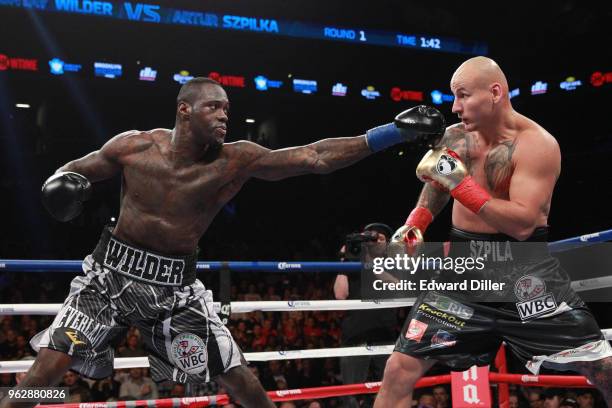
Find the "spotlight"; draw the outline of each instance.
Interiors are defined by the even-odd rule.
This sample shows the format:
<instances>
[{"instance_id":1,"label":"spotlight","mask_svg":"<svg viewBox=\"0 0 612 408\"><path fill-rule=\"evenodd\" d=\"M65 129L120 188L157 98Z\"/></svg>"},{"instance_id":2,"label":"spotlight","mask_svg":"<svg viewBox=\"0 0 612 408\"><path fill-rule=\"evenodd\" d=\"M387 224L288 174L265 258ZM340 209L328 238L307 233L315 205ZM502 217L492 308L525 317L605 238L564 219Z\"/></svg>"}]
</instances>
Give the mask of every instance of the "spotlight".
<instances>
[{"instance_id":1,"label":"spotlight","mask_svg":"<svg viewBox=\"0 0 612 408\"><path fill-rule=\"evenodd\" d=\"M17 103L15 106L18 108L29 109L31 106L29 104L23 103Z\"/></svg>"},{"instance_id":2,"label":"spotlight","mask_svg":"<svg viewBox=\"0 0 612 408\"><path fill-rule=\"evenodd\" d=\"M255 119L249 118L248 117L245 121L247 122L245 123L255 123Z\"/></svg>"}]
</instances>

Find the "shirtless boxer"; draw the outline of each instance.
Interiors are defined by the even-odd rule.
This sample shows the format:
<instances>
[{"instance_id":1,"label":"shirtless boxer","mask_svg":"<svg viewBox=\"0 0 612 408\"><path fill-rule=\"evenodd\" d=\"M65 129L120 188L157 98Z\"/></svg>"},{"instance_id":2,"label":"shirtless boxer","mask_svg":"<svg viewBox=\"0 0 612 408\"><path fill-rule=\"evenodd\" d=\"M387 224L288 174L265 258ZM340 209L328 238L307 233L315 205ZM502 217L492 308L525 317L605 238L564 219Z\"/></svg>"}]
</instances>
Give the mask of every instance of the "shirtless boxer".
<instances>
[{"instance_id":1,"label":"shirtless boxer","mask_svg":"<svg viewBox=\"0 0 612 408\"><path fill-rule=\"evenodd\" d=\"M438 361L460 372L475 364L481 366L490 364L503 340L534 374L543 366L556 369L570 369L582 372L603 394L612 407L612 351L589 310L569 286L569 278L547 251L547 223L553 189L560 172L560 149L555 139L538 124L515 111L510 103L505 75L493 60L477 56L465 62L454 73L450 85L455 98L452 110L462 122L448 127L438 147L427 153L417 168L417 177L426 182L416 206L403 226L394 234L394 240L417 246L431 221L453 197L450 256L475 256L461 251L471 247L456 242L489 243L507 242L514 255L510 269L502 262L487 262L487 269L505 271L501 279L512 280L509 293L514 302L497 305L472 302L436 292L423 292L413 306L386 366L382 385L374 407L410 407L414 385L419 378ZM516 244L517 241L534 241L529 245ZM544 307L536 314L535 302Z\"/></svg>"},{"instance_id":2,"label":"shirtless boxer","mask_svg":"<svg viewBox=\"0 0 612 408\"><path fill-rule=\"evenodd\" d=\"M111 341L124 334L129 325L138 327L150 353L149 359L152 376L157 382L167 379L183 383L200 383L216 380L245 407L274 407L256 377L243 365L241 352L213 309L212 295L195 276L198 241L220 209L234 196L250 177L275 180L308 173L327 173L347 166L375 152L404 141L425 142L432 137L440 138L445 128L443 117L437 110L423 106L412 108L397 116L395 123L372 129L363 136L322 140L309 145L273 151L248 141L224 144L229 114L229 101L224 89L216 82L207 78L196 78L183 85L178 95L175 128L125 132L114 137L100 149L61 167L43 186L43 204L57 220L66 221L77 216L91 191L91 184L122 173L122 198L117 227L104 229L97 247L83 262L84 275L74 279L67 299L50 327L33 338L32 345L40 354L18 387L56 385L69 368L89 377L102 378L112 374L114 354ZM5 399L0 406L33 406L35 403L18 403Z\"/></svg>"}]
</instances>

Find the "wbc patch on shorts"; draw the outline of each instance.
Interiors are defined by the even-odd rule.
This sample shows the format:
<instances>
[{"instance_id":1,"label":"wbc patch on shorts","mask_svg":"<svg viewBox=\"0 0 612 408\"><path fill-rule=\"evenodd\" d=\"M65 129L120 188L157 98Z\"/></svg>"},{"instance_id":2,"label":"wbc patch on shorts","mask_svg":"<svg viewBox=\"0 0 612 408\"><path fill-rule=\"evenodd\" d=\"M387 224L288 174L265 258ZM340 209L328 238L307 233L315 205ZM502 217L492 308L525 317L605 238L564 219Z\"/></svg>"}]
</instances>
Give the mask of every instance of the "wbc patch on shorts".
<instances>
[{"instance_id":1,"label":"wbc patch on shorts","mask_svg":"<svg viewBox=\"0 0 612 408\"><path fill-rule=\"evenodd\" d=\"M557 304L553 295L551 294L547 294L543 296L529 301L518 303L516 304L521 320L532 318L551 312L557 309Z\"/></svg>"},{"instance_id":2,"label":"wbc patch on shorts","mask_svg":"<svg viewBox=\"0 0 612 408\"><path fill-rule=\"evenodd\" d=\"M515 296L523 302L515 303L521 320L525 320L543 315L551 312L557 309L557 303L552 293L546 293L546 285L543 280L535 276L525 275L518 280L515 285Z\"/></svg>"},{"instance_id":3,"label":"wbc patch on shorts","mask_svg":"<svg viewBox=\"0 0 612 408\"><path fill-rule=\"evenodd\" d=\"M188 374L201 374L207 367L208 359L206 345L203 339L196 335L191 333L181 333L174 338L171 347L171 357L176 366Z\"/></svg>"}]
</instances>

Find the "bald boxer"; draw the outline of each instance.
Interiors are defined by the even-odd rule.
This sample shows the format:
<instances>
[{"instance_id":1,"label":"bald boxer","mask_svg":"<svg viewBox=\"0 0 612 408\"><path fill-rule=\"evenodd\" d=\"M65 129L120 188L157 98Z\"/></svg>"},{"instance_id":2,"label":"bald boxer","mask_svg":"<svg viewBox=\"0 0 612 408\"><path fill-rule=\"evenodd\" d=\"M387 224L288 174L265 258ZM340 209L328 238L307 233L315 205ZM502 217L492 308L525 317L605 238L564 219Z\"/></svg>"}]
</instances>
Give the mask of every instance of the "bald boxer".
<instances>
[{"instance_id":1,"label":"bald boxer","mask_svg":"<svg viewBox=\"0 0 612 408\"><path fill-rule=\"evenodd\" d=\"M441 136L445 127L442 115L436 109L420 106L402 112L393 123L372 129L362 136L321 140L310 145L273 151L246 140L225 144L230 104L226 93L219 83L207 78L196 78L183 85L178 93L175 129L156 129L148 131L129 131L115 136L99 150L64 165L45 182L42 190L43 204L57 220L66 221L77 216L91 193L91 184L122 174L121 208L116 227L105 228L93 253L83 261L85 275L74 278L68 297L50 327L34 337L31 343L40 354L18 387L56 385L69 368L91 378L103 378L112 374L114 353L112 343L132 325L139 329L150 353L149 359L153 380L171 380L181 383L201 383L215 380L245 407L274 407L257 379L244 364L240 350L214 310L212 294L195 278L198 241L220 209L236 194L249 178L276 180L308 173L327 173L347 166L376 152L405 141L420 143ZM32 406L36 404L4 399L1 406Z\"/></svg>"},{"instance_id":2,"label":"bald boxer","mask_svg":"<svg viewBox=\"0 0 612 408\"><path fill-rule=\"evenodd\" d=\"M612 407L612 351L589 310L571 289L569 278L548 252L546 242L552 193L561 168L560 150L555 138L535 122L515 111L510 102L506 77L498 65L490 58L478 57L465 61L455 72L449 85L455 97L452 109L462 122L448 127L440 144L426 154L417 167L416 174L425 184L415 208L393 238L412 248L418 247L428 226L445 205L453 198L450 256L478 257L478 249L495 248L496 243L507 243L508 259L488 259L485 271L506 281L510 287L499 304L477 303L469 297L436 292L422 292L413 306L386 366L382 385L374 407L409 407L415 382L438 361L460 372L474 365L483 366L491 363L503 340L535 375L541 367L582 372L603 394ZM533 243L521 246L518 241Z\"/></svg>"}]
</instances>

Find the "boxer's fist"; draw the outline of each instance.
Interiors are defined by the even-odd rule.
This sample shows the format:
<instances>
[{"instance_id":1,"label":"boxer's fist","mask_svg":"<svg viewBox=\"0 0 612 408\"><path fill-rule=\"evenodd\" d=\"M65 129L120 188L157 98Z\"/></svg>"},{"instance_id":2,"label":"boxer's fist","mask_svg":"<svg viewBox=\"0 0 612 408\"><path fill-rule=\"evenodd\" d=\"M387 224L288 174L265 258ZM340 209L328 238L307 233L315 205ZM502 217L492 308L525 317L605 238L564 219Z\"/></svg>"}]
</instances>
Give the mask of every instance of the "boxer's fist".
<instances>
[{"instance_id":1,"label":"boxer's fist","mask_svg":"<svg viewBox=\"0 0 612 408\"><path fill-rule=\"evenodd\" d=\"M420 229L415 226L409 225L402 225L393 235L391 239L391 243L396 244L401 243L405 245L408 254L412 255L418 252L424 241L422 233Z\"/></svg>"},{"instance_id":2,"label":"boxer's fist","mask_svg":"<svg viewBox=\"0 0 612 408\"><path fill-rule=\"evenodd\" d=\"M419 105L402 112L395 117L394 123L407 140L433 146L441 138L445 131L446 127L444 116L435 108L423 105Z\"/></svg>"},{"instance_id":3,"label":"boxer's fist","mask_svg":"<svg viewBox=\"0 0 612 408\"><path fill-rule=\"evenodd\" d=\"M78 173L70 172L61 172L55 174L45 181L42 188L42 201L44 206L51 215L56 219L63 222L76 218L82 212L82 203L90 198L91 194L91 185L88 179Z\"/></svg>"},{"instance_id":4,"label":"boxer's fist","mask_svg":"<svg viewBox=\"0 0 612 408\"><path fill-rule=\"evenodd\" d=\"M455 152L445 147L430 150L425 155L417 167L416 172L417 177L424 182L428 182L443 190L450 192L451 196L467 208L476 214L480 212L486 203L492 199L488 191L479 185L471 176L466 166Z\"/></svg>"},{"instance_id":5,"label":"boxer's fist","mask_svg":"<svg viewBox=\"0 0 612 408\"><path fill-rule=\"evenodd\" d=\"M368 145L373 152L377 152L399 143L406 142L427 145L434 145L441 137L445 131L445 121L443 116L437 109L421 105L404 111L395 117L394 122L373 128L366 132L366 140Z\"/></svg>"},{"instance_id":6,"label":"boxer's fist","mask_svg":"<svg viewBox=\"0 0 612 408\"><path fill-rule=\"evenodd\" d=\"M416 174L419 179L424 182L429 182L440 188L450 191L457 187L469 174L468 170L459 157L455 152L445 147L430 150L426 153L416 168Z\"/></svg>"}]
</instances>

